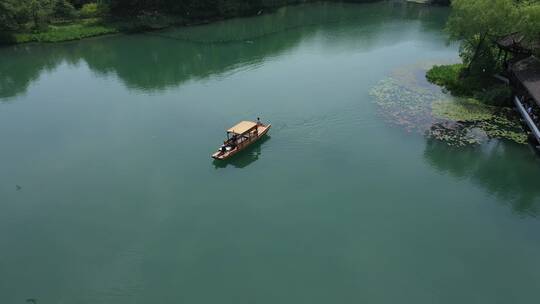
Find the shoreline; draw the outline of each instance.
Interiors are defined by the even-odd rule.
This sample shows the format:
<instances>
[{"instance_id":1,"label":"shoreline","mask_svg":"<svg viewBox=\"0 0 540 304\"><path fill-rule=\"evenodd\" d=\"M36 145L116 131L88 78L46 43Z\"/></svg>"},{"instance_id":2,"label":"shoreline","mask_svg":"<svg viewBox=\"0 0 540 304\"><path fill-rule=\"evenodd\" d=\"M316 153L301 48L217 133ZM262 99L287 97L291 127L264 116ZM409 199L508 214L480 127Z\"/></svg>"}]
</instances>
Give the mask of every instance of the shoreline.
<instances>
[{"instance_id":1,"label":"shoreline","mask_svg":"<svg viewBox=\"0 0 540 304\"><path fill-rule=\"evenodd\" d=\"M50 24L46 31L34 32L22 32L0 33L0 47L5 47L30 43L57 43L75 41L92 38L109 36L123 34L129 34L151 32L162 30L174 27L186 27L204 25L237 18L247 18L256 17L265 14L270 14L283 7L305 5L309 2L302 3L293 3L275 7L265 8L249 13L231 16L218 16L207 18L195 18L187 19L184 17L177 15L156 14L152 15L141 15L129 18L123 17L114 18L110 16L73 20L69 22L62 22ZM374 0L365 2L348 2L359 4L381 1L379 0ZM404 0L403 3L421 4L415 1ZM429 5L438 6L435 3L423 3L423 5ZM313 1L316 2L326 2L324 1Z\"/></svg>"},{"instance_id":2,"label":"shoreline","mask_svg":"<svg viewBox=\"0 0 540 304\"><path fill-rule=\"evenodd\" d=\"M119 19L113 20L105 18L95 18L92 20L84 19L62 24L54 24L46 31L34 33L25 32L17 33L0 34L0 47L4 47L32 43L42 43L46 44L76 41L85 39L125 34L129 34L149 32L162 30L173 27L185 27L203 25L238 17L195 20L187 21L177 16L160 16L161 22L154 23L150 22L142 22L138 20L128 19ZM162 21L167 18L174 19L171 21Z\"/></svg>"},{"instance_id":3,"label":"shoreline","mask_svg":"<svg viewBox=\"0 0 540 304\"><path fill-rule=\"evenodd\" d=\"M218 16L206 18L192 18L188 19L178 15L157 14L151 15L141 15L129 18L125 17L114 17L110 16L73 20L69 22L62 23L50 24L48 30L36 33L26 32L0 33L0 47L6 47L31 43L40 43L49 44L75 41L92 38L126 34L132 34L159 31L174 27L187 27L205 25L232 19L257 17L261 15L274 13L275 11L284 7L305 5L325 1L313 1L315 2L293 3L279 6L260 9L256 12L237 15L225 16ZM78 27L75 31L69 28ZM374 0L374 2L381 0Z\"/></svg>"}]
</instances>

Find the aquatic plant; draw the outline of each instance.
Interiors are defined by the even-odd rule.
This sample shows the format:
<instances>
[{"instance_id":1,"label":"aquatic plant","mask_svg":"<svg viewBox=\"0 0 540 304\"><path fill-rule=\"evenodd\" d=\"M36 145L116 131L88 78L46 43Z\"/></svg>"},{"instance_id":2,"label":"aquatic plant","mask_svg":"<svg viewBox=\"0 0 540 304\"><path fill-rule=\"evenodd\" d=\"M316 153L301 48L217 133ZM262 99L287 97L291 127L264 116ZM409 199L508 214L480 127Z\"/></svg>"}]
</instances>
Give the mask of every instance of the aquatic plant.
<instances>
[{"instance_id":1,"label":"aquatic plant","mask_svg":"<svg viewBox=\"0 0 540 304\"><path fill-rule=\"evenodd\" d=\"M487 120L493 117L494 113L494 108L480 103L478 100L470 98L457 98L452 100L443 100L445 101L438 100L432 103L432 114L436 117L449 120L458 121L476 121Z\"/></svg>"},{"instance_id":2,"label":"aquatic plant","mask_svg":"<svg viewBox=\"0 0 540 304\"><path fill-rule=\"evenodd\" d=\"M499 106L511 105L511 91L507 86L502 84L490 75L487 77L474 76L470 75L465 77L463 72L465 68L463 64L451 64L449 65L434 65L425 74L428 81L432 83L440 86L447 90L454 96L474 98L485 104Z\"/></svg>"},{"instance_id":3,"label":"aquatic plant","mask_svg":"<svg viewBox=\"0 0 540 304\"><path fill-rule=\"evenodd\" d=\"M460 76L461 72L464 68L464 64L453 64L449 65L435 65L429 69L426 73L426 77L430 82L438 85L444 87L455 95L463 95L472 94L472 89L468 82L461 81Z\"/></svg>"},{"instance_id":4,"label":"aquatic plant","mask_svg":"<svg viewBox=\"0 0 540 304\"><path fill-rule=\"evenodd\" d=\"M526 143L527 135L521 127L518 117L512 108L490 106L474 98L464 98L454 97L442 90L438 86L431 84L423 77L427 68L426 65L416 65L403 68L394 72L391 76L381 81L372 89L371 94L379 107L381 115L389 122L400 126L407 130L423 134L429 138L440 140L451 146L463 146L483 143L491 139L507 139L521 144Z\"/></svg>"}]
</instances>

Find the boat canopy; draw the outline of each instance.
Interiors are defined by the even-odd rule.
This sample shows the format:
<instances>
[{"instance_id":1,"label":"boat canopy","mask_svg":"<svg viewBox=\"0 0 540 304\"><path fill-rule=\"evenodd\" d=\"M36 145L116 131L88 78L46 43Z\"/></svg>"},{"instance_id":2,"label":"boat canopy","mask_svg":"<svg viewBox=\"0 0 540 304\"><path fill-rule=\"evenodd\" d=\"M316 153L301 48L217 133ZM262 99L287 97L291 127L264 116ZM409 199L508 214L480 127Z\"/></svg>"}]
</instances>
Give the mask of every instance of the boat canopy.
<instances>
[{"instance_id":1,"label":"boat canopy","mask_svg":"<svg viewBox=\"0 0 540 304\"><path fill-rule=\"evenodd\" d=\"M250 131L256 127L257 127L257 123L249 121L243 121L239 123L227 130L228 133L234 133L232 134L242 135Z\"/></svg>"}]
</instances>

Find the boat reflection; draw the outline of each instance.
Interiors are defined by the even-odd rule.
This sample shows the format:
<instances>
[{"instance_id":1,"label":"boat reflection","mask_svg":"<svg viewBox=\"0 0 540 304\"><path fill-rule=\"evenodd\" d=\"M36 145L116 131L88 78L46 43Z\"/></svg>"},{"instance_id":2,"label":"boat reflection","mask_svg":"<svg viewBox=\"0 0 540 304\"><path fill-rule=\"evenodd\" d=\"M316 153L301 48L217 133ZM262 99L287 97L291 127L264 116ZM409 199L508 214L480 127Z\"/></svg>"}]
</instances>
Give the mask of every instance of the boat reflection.
<instances>
[{"instance_id":1,"label":"boat reflection","mask_svg":"<svg viewBox=\"0 0 540 304\"><path fill-rule=\"evenodd\" d=\"M513 211L522 216L537 216L540 210L540 189L536 183L540 178L539 166L530 164L540 164L537 155L529 149L524 149L521 145L501 140L492 140L482 145L457 148L449 146L441 141L431 139L427 141L424 153L424 158L432 167L441 172L448 173L452 176L459 179L466 179L483 188L498 199L509 203Z\"/></svg>"},{"instance_id":2,"label":"boat reflection","mask_svg":"<svg viewBox=\"0 0 540 304\"><path fill-rule=\"evenodd\" d=\"M258 160L258 159L261 154L262 147L265 143L271 139L271 136L267 135L256 142L252 144L247 148L241 152L234 156L229 159L223 160L213 160L213 165L215 169L221 169L230 166L241 169L246 167Z\"/></svg>"}]
</instances>

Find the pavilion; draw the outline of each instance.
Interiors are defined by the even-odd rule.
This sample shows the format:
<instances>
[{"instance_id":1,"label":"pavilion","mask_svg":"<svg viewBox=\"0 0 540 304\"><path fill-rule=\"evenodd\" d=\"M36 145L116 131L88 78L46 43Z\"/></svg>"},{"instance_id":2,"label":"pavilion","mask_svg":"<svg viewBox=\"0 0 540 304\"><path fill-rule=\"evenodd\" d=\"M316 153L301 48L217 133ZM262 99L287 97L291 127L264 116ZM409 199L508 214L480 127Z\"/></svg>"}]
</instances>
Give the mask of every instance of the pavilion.
<instances>
[{"instance_id":1,"label":"pavilion","mask_svg":"<svg viewBox=\"0 0 540 304\"><path fill-rule=\"evenodd\" d=\"M514 63L509 66L510 80L514 90L514 102L521 115L539 144L540 144L540 131L538 128L538 120L530 113L525 109L525 104L528 100L529 103L533 102L540 108L540 60L532 55Z\"/></svg>"},{"instance_id":2,"label":"pavilion","mask_svg":"<svg viewBox=\"0 0 540 304\"><path fill-rule=\"evenodd\" d=\"M496 74L497 79L503 79L510 84L514 92L513 100L518 111L529 128L537 141L540 145L540 131L538 127L540 121L534 113L527 111L528 107L533 106L540 109L540 60L534 56L534 50L540 50L540 40L533 40L529 39L519 32L515 32L505 36L500 37L494 41L499 49L499 58L504 52L503 67L508 80Z\"/></svg>"}]
</instances>

